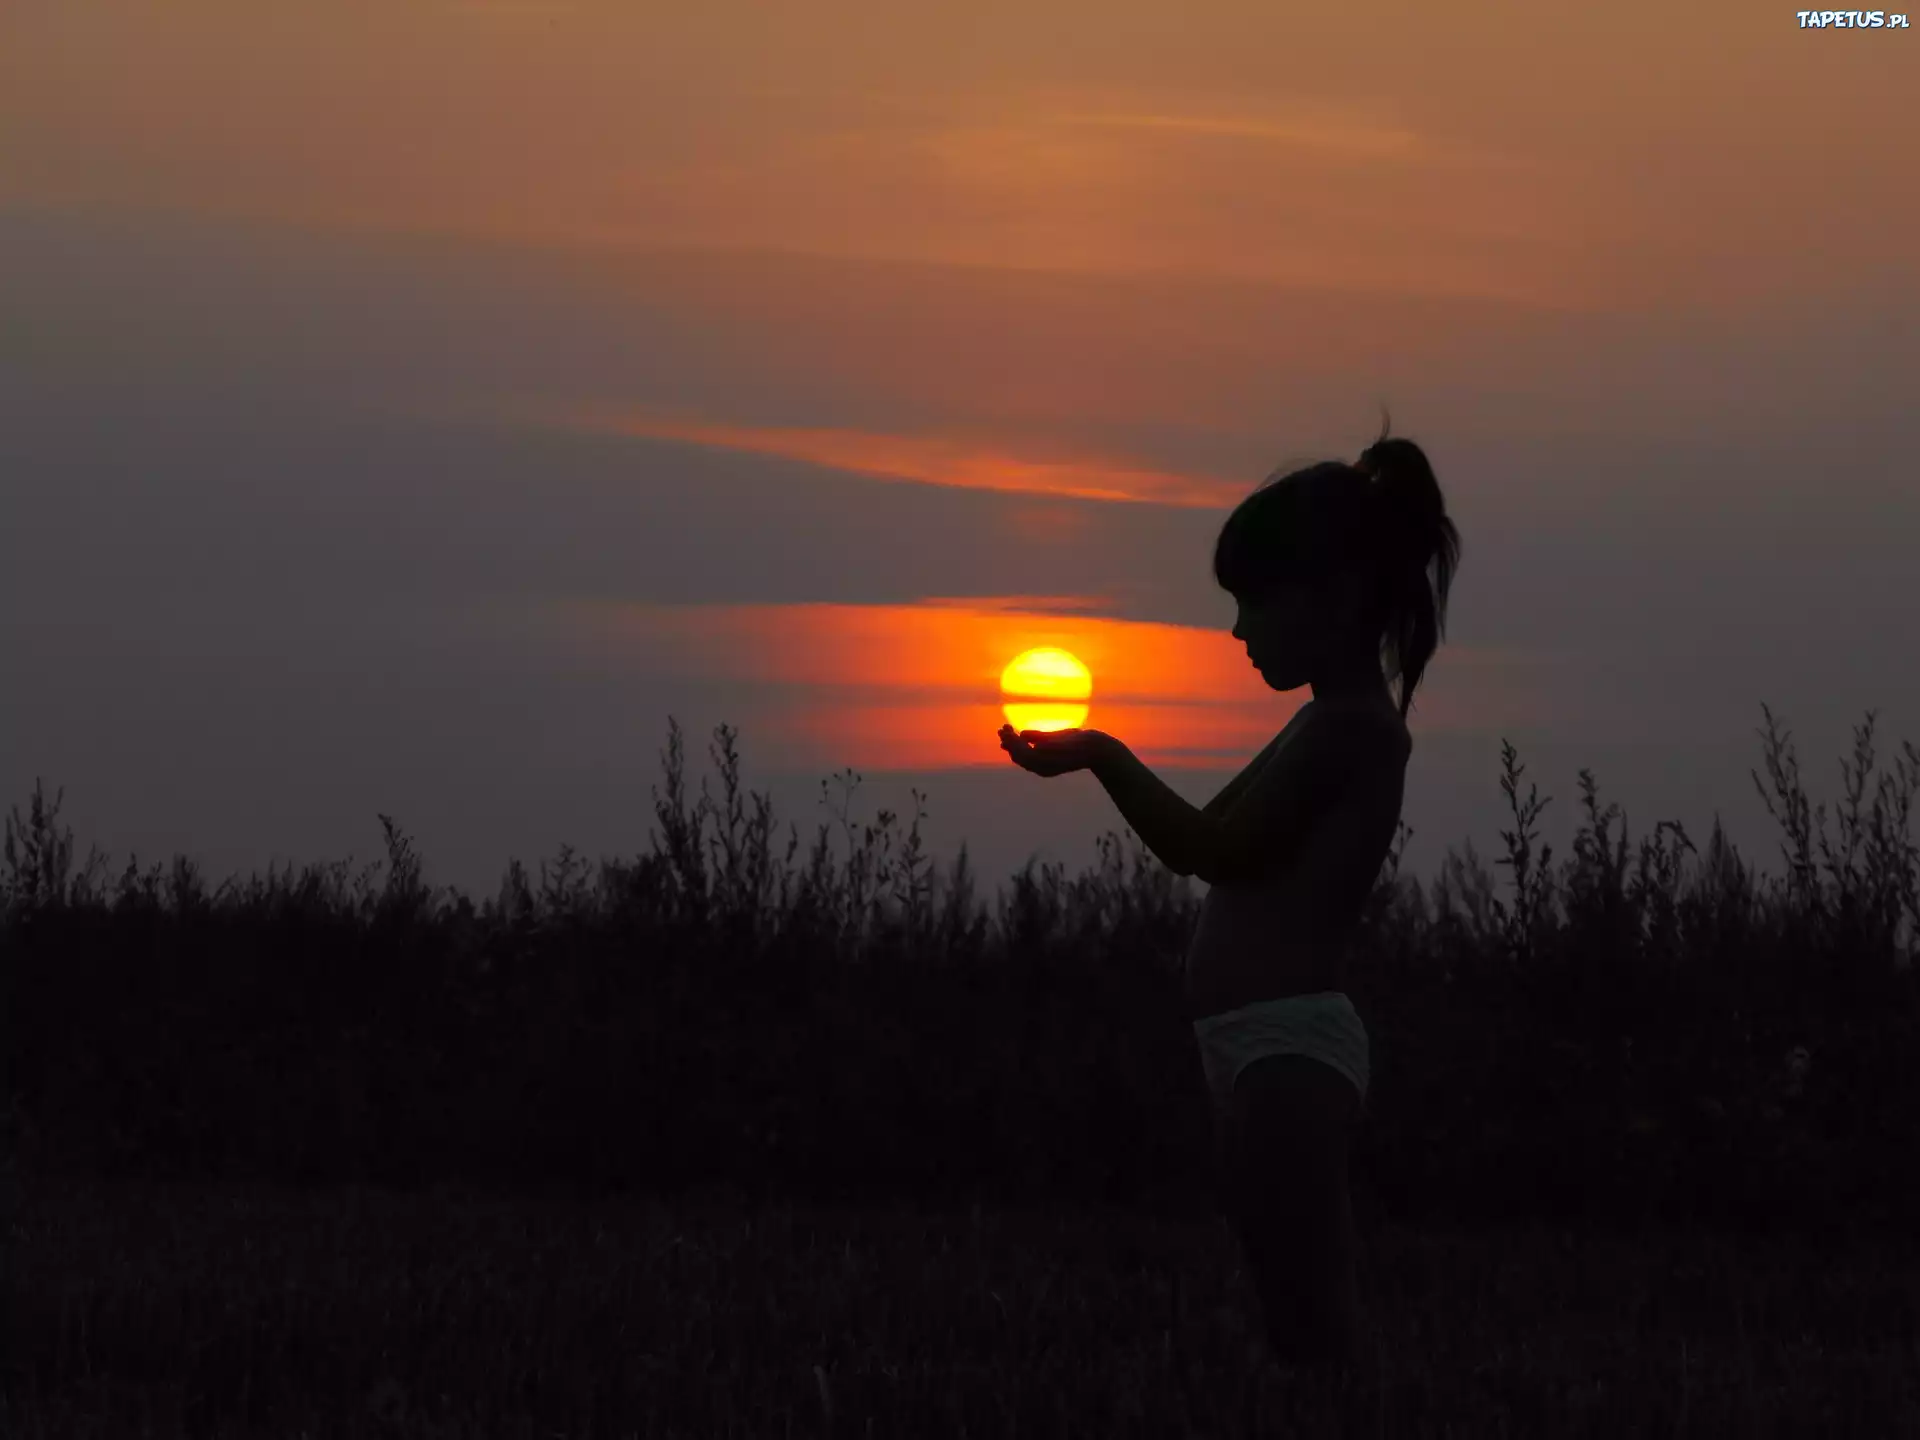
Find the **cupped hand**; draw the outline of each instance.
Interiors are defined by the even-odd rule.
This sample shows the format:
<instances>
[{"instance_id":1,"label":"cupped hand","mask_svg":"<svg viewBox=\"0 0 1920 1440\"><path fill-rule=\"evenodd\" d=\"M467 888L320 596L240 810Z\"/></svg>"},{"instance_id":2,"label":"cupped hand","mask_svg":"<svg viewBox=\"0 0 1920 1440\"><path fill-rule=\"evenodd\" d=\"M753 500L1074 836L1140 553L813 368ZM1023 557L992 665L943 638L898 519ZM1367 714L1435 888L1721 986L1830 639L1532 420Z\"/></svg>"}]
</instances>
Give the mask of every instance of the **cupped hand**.
<instances>
[{"instance_id":1,"label":"cupped hand","mask_svg":"<svg viewBox=\"0 0 1920 1440\"><path fill-rule=\"evenodd\" d=\"M1010 724L1003 724L999 731L1000 744L1017 765L1038 775L1050 777L1090 768L1115 744L1112 737L1101 731L1073 728L1049 731L1033 730L1015 731Z\"/></svg>"}]
</instances>

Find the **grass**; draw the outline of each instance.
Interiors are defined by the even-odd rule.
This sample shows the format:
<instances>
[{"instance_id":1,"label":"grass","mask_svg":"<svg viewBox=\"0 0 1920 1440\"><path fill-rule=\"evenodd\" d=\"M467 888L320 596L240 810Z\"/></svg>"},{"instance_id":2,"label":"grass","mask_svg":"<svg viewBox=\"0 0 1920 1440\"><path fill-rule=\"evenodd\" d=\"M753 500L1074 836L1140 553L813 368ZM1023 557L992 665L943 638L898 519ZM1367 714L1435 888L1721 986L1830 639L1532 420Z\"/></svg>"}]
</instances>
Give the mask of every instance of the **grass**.
<instances>
[{"instance_id":1,"label":"grass","mask_svg":"<svg viewBox=\"0 0 1920 1440\"><path fill-rule=\"evenodd\" d=\"M1130 870L1111 834L1091 875L1026 870L982 905L966 864L935 874L912 827L896 855L889 810L861 828L840 808L802 869L776 853L769 803L743 803L731 730L716 732L724 801L687 805L678 726L671 726L651 855L589 864L569 850L482 900L428 886L410 839L384 815L385 867L313 866L207 886L192 865L80 865L42 789L8 821L0 876L7 1319L0 1354L0 1434L207 1435L1884 1435L1920 1432L1914 968L1920 854L1907 835L1920 754L1873 784L1872 715L1858 731L1834 842L1769 711L1761 792L1783 829L1784 876L1761 876L1715 831L1703 851L1672 821L1630 847L1624 819L1580 773L1585 821L1558 867L1535 831L1544 804L1504 746L1506 893L1467 846L1424 886L1386 864L1365 921L1354 981L1377 1046L1375 1107L1357 1161L1372 1358L1344 1389L1319 1388L1250 1358L1252 1299L1228 1235L1204 1214L1095 1203L1118 1157L1169 1156L1192 1115L1177 1086L1192 1046L1168 1000L1197 901L1134 841ZM1807 1204L1750 1233L1723 1225L1703 1202L1709 1185L1756 1205L1797 1189ZM827 1204L789 1185L809 1157L871 1192ZM937 1159L950 1166L908 1195L879 1182ZM987 1191L969 1181L996 1168L1015 1182ZM1078 1174L1078 1200L1038 1182Z\"/></svg>"},{"instance_id":2,"label":"grass","mask_svg":"<svg viewBox=\"0 0 1920 1440\"><path fill-rule=\"evenodd\" d=\"M965 846L946 875L928 860L919 832L924 796L896 855L897 812L884 808L864 827L851 820L850 801L862 778L851 768L834 777L845 791L837 809L824 780L821 793L847 843L844 865L835 862L832 823L822 823L804 869L794 868L800 831L792 824L783 856L775 852L771 800L741 793L736 730L721 724L712 751L725 796L717 805L702 780L699 800L688 808L680 728L670 721L663 798L656 787L651 854L590 864L568 845L533 878L519 860L510 862L497 893L479 904L454 888L425 885L422 860L393 818L380 815L388 858L355 871L350 861L228 879L212 890L186 856L142 869L133 856L114 883L97 848L75 873L72 834L56 823L63 790L49 799L38 783L24 816L16 805L6 822L0 900L7 915L119 906L186 913L222 908L314 911L344 922L382 917L491 921L626 920L642 898L675 922L713 928L748 947L800 933L831 964L855 963L884 950L911 964L965 954L986 959L1017 935L1032 881L1032 862L986 908L977 901ZM1783 830L1784 876L1762 876L1714 829L1704 856L1678 821L1660 820L1633 852L1619 806L1600 807L1592 772L1579 771L1586 822L1574 838L1574 857L1555 868L1534 827L1549 801L1518 789L1525 773L1511 744L1503 742L1501 787L1515 824L1502 832L1513 899L1503 899L1470 843L1448 854L1430 885L1398 874L1405 825L1377 885L1368 928L1395 953L1431 947L1511 959L1622 945L1672 963L1712 963L1708 920L1784 962L1818 947L1826 959L1902 970L1911 964L1920 924L1920 850L1909 835L1914 794L1920 791L1920 752L1906 740L1892 772L1876 775L1872 711L1855 731L1852 763L1841 762L1845 803L1835 809L1839 838L1827 835L1827 806L1809 803L1790 736L1763 706L1766 781L1751 771L1757 791ZM1159 865L1130 832L1131 876L1113 831L1100 838L1101 869L1063 887L1060 866L1042 866L1040 884L1095 912L1131 897L1145 913L1192 898L1189 886Z\"/></svg>"},{"instance_id":3,"label":"grass","mask_svg":"<svg viewBox=\"0 0 1920 1440\"><path fill-rule=\"evenodd\" d=\"M1252 1363L1245 1321L1254 1300L1223 1231L1112 1213L749 1208L722 1194L680 1202L513 1203L479 1196L139 1184L123 1190L48 1182L28 1188L13 1214L9 1340L0 1429L19 1438L86 1434L531 1436L1018 1435L1770 1436L1911 1434L1920 1419L1920 1256L1852 1243L1830 1247L1672 1231L1618 1237L1531 1226L1481 1232L1386 1227L1369 1236L1363 1275L1373 1335L1367 1367L1341 1388Z\"/></svg>"}]
</instances>

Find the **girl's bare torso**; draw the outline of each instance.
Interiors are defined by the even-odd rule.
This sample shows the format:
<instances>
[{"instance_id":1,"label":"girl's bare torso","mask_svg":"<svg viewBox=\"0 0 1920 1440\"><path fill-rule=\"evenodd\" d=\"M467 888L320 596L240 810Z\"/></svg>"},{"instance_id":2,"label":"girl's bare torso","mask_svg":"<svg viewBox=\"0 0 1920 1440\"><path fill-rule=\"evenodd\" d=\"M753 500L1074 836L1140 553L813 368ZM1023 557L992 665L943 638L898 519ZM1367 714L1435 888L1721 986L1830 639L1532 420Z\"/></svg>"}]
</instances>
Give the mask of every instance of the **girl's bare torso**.
<instances>
[{"instance_id":1,"label":"girl's bare torso","mask_svg":"<svg viewBox=\"0 0 1920 1440\"><path fill-rule=\"evenodd\" d=\"M1403 723L1395 723L1397 753L1383 752L1380 762L1368 766L1256 884L1215 885L1208 891L1185 964L1185 996L1189 1019L1198 1019L1266 999L1346 988L1346 956L1361 913L1397 831L1404 791L1405 764L1412 744ZM1283 732L1281 748L1294 739Z\"/></svg>"}]
</instances>

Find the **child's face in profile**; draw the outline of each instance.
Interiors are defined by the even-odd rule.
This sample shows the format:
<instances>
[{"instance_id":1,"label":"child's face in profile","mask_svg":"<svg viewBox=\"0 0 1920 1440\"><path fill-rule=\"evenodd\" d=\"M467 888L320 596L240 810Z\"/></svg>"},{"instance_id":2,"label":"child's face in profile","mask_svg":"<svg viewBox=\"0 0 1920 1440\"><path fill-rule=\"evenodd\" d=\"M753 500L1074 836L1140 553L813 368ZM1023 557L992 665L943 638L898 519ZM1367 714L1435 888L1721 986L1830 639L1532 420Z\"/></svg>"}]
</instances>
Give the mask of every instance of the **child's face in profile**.
<instances>
[{"instance_id":1,"label":"child's face in profile","mask_svg":"<svg viewBox=\"0 0 1920 1440\"><path fill-rule=\"evenodd\" d=\"M1257 601L1235 596L1238 613L1231 634L1245 644L1250 659L1270 687L1282 692L1300 688L1325 671L1330 660L1336 660L1350 626L1350 587L1292 581Z\"/></svg>"},{"instance_id":2,"label":"child's face in profile","mask_svg":"<svg viewBox=\"0 0 1920 1440\"><path fill-rule=\"evenodd\" d=\"M1284 692L1306 683L1309 656L1303 654L1312 627L1304 622L1310 620L1310 599L1299 585L1290 585L1256 600L1236 596L1237 616L1231 634L1245 645L1249 659L1270 687Z\"/></svg>"}]
</instances>

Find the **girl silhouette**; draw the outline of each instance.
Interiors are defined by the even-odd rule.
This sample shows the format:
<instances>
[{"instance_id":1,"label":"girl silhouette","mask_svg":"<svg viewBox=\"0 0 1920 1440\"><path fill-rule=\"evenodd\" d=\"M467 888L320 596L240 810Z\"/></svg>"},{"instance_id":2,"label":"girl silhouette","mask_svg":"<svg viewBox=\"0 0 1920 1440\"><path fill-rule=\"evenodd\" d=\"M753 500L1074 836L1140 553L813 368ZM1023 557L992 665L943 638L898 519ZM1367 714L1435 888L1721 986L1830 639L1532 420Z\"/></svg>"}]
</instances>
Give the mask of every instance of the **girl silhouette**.
<instances>
[{"instance_id":1,"label":"girl silhouette","mask_svg":"<svg viewBox=\"0 0 1920 1440\"><path fill-rule=\"evenodd\" d=\"M1214 576L1239 606L1233 632L1271 689L1310 688L1312 697L1258 756L1201 810L1169 789L1117 739L1095 730L999 732L1014 763L1045 777L1089 768L1146 845L1176 873L1210 883L1184 968L1186 1002L1212 1093L1228 1220L1242 1244L1275 1356L1285 1364L1351 1364L1361 1345L1347 1161L1370 1078L1367 1031L1343 988L1347 947L1398 827L1411 740L1406 721L1414 691L1441 637L1460 542L1427 457L1410 439L1389 437L1390 419L1356 464L1328 460L1263 483L1228 518L1215 545Z\"/></svg>"}]
</instances>

